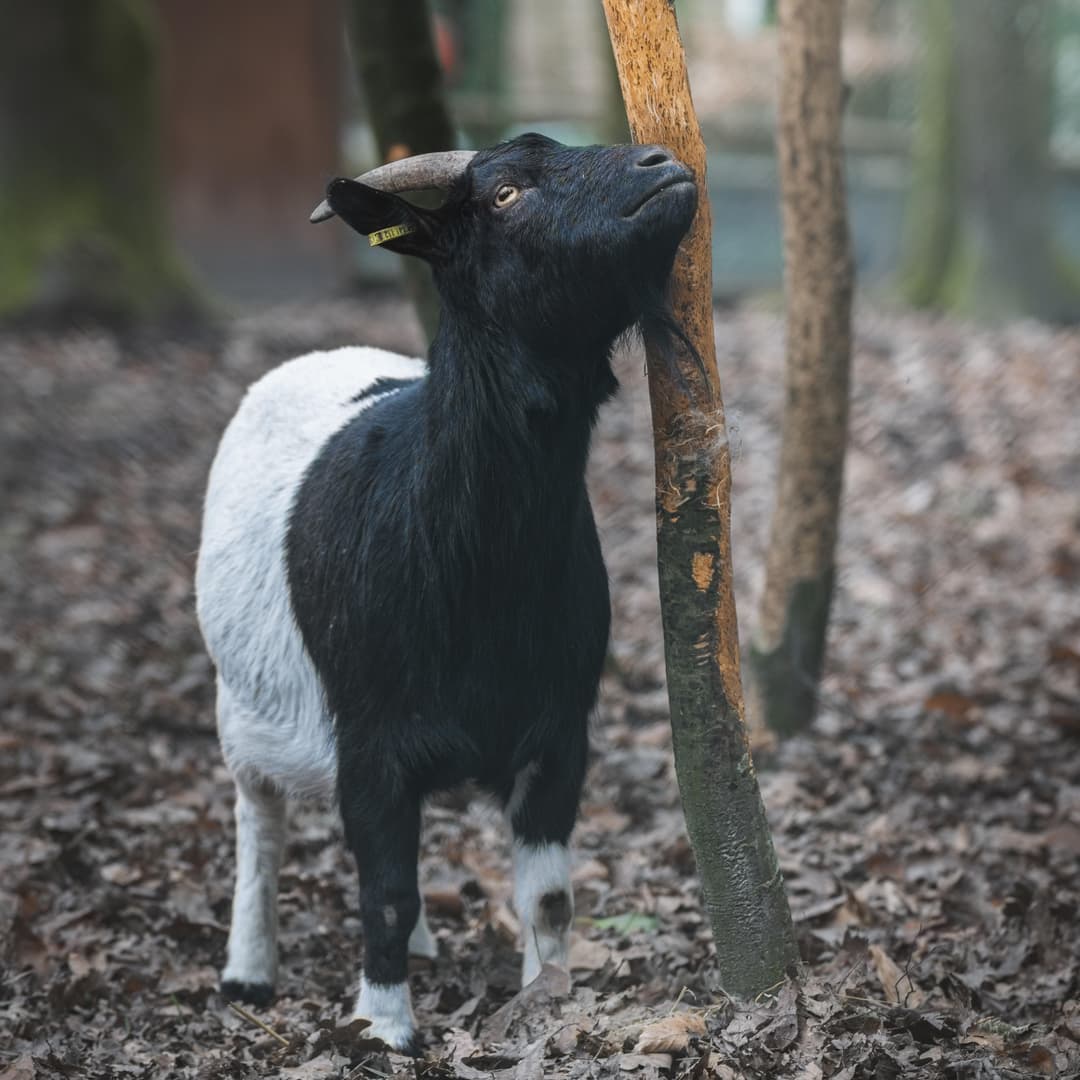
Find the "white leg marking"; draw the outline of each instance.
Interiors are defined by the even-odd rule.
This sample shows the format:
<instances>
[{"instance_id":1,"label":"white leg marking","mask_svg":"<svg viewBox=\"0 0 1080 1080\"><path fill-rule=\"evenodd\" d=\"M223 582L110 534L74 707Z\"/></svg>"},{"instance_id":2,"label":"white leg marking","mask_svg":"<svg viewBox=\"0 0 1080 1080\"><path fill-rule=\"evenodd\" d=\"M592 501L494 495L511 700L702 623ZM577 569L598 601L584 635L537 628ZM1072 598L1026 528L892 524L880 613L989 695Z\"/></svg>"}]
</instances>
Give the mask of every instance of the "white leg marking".
<instances>
[{"instance_id":1,"label":"white leg marking","mask_svg":"<svg viewBox=\"0 0 1080 1080\"><path fill-rule=\"evenodd\" d=\"M238 783L235 813L237 830L237 871L226 965L222 975L222 980L274 986L277 970L277 906L278 876L284 839L285 815L285 797L270 789Z\"/></svg>"},{"instance_id":2,"label":"white leg marking","mask_svg":"<svg viewBox=\"0 0 1080 1080\"><path fill-rule=\"evenodd\" d=\"M506 817L512 828L516 814L521 807L539 767L536 762L530 762L522 768L516 774L513 787L505 808Z\"/></svg>"},{"instance_id":3,"label":"white leg marking","mask_svg":"<svg viewBox=\"0 0 1080 1080\"><path fill-rule=\"evenodd\" d=\"M392 984L371 984L362 975L360 989L354 1016L369 1019L372 1025L363 1035L378 1038L394 1049L404 1051L409 1049L415 1030L415 1018L412 1010L410 992L407 982Z\"/></svg>"},{"instance_id":4,"label":"white leg marking","mask_svg":"<svg viewBox=\"0 0 1080 1080\"><path fill-rule=\"evenodd\" d=\"M536 845L514 843L514 891L515 905L524 932L523 987L535 979L545 962L566 968L568 961L569 934L573 916L573 901L570 880L570 858L566 845L547 843Z\"/></svg>"},{"instance_id":5,"label":"white leg marking","mask_svg":"<svg viewBox=\"0 0 1080 1080\"><path fill-rule=\"evenodd\" d=\"M420 957L432 960L436 959L438 952L438 947L427 922L424 908L421 903L420 913L416 924L411 933L408 943L408 952L410 956Z\"/></svg>"}]
</instances>

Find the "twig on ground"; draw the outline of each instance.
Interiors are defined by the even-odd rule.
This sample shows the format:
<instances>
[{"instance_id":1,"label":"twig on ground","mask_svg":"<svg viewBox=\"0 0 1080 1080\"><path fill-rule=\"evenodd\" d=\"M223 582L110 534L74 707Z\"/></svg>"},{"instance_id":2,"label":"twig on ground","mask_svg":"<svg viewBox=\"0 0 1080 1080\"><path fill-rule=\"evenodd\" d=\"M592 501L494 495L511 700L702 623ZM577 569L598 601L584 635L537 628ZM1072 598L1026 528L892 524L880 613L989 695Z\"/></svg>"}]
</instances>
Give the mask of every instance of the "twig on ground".
<instances>
[{"instance_id":1,"label":"twig on ground","mask_svg":"<svg viewBox=\"0 0 1080 1080\"><path fill-rule=\"evenodd\" d=\"M289 1040L277 1032L267 1024L242 1007L231 1001L226 1003L232 1010L244 1019L260 1028L270 1035L285 1047L289 1046Z\"/></svg>"}]
</instances>

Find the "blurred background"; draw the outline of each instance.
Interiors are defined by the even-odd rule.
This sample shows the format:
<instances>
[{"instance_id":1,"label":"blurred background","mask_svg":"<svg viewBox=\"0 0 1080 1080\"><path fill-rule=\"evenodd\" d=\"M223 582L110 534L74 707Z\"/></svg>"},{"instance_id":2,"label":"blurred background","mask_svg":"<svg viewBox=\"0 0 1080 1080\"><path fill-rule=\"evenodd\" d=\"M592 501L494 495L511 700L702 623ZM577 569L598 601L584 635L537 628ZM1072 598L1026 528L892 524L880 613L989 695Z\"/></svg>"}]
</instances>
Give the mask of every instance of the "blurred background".
<instances>
[{"instance_id":1,"label":"blurred background","mask_svg":"<svg viewBox=\"0 0 1080 1080\"><path fill-rule=\"evenodd\" d=\"M308 223L328 179L410 152L481 146L530 128L573 143L627 139L600 0L0 0L0 1033L0 1077L280 1077L279 1063L214 996L230 904L232 787L216 749L213 670L197 629L192 581L206 478L220 436L249 385L275 366L306 351L361 344L420 354L431 326L423 269L332 222ZM847 0L843 36L847 191L857 275L846 453L825 666L812 727L782 742L761 783L808 969L849 996L828 1037L842 1059L803 1076L1049 1076L1048 1056L1011 1060L1011 1040L1036 1024L1056 1026L1057 1076L1080 1075L1080 935L1080 331L1080 0ZM596 990L596 1013L624 1034L640 1009L711 1001L710 945L673 772L657 577L652 426L641 342L626 342L614 359L621 390L599 415L588 482L612 587L613 620L574 881L584 951L572 953L575 981ZM744 646L760 627L788 392L775 122L779 37L771 0L676 0L692 85L709 152L718 362L731 444L733 575ZM480 800L430 808L422 878L443 952L437 976L419 974L418 1008L439 1032L491 1015L516 989L504 839ZM302 1037L351 996L356 877L325 816L304 808L283 865L283 999L267 1019L313 1053L325 1043ZM895 971L922 987L933 1011L912 1027L910 1009L864 1010L901 985ZM794 1076L748 1050L741 1076ZM624 1075L614 1055L600 1074L591 1042L578 1062L590 1075ZM926 1070L912 1064L913 1040L926 1037ZM645 916L638 929L604 929L628 914ZM895 966L865 963L870 944ZM805 453L826 440L809 425ZM770 1042L739 1021L750 1045Z\"/></svg>"},{"instance_id":2,"label":"blurred background","mask_svg":"<svg viewBox=\"0 0 1080 1080\"><path fill-rule=\"evenodd\" d=\"M432 47L441 70L449 137L460 146L479 147L533 128L570 142L625 141L626 127L600 5L572 0L432 0L428 27L409 20L414 2L396 12L349 0L229 0L92 0L29 5L2 0L5 32L0 54L0 315L69 307L151 308L187 288L241 307L328 295L349 279L392 284L402 266L331 225L315 228L306 222L328 176L373 167L394 147L379 145L380 115L429 107L412 100L419 82L440 98L439 78L423 68ZM863 291L965 312L1072 318L1080 287L1080 0L1004 0L946 5L933 0L848 0L843 66L850 93L845 124L850 206L859 281ZM694 94L709 149L716 293L720 299L778 289L782 274L774 137L777 60L774 0L677 0Z\"/></svg>"}]
</instances>

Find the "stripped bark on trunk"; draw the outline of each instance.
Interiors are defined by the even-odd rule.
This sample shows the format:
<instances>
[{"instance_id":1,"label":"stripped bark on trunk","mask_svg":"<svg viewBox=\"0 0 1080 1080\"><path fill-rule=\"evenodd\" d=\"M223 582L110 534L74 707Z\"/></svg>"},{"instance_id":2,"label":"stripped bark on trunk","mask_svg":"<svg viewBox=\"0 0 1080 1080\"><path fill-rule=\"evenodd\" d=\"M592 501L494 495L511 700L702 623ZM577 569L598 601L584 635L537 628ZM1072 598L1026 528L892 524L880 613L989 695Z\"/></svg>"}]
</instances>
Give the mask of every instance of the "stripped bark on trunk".
<instances>
[{"instance_id":1,"label":"stripped bark on trunk","mask_svg":"<svg viewBox=\"0 0 1080 1080\"><path fill-rule=\"evenodd\" d=\"M783 214L787 324L786 347L786 392L777 495L766 565L766 582L751 652L752 683L751 716L756 728L762 720L773 733L789 734L808 725L814 714L823 662L834 579L834 563L847 436L853 271L847 218L841 131L844 96L841 63L842 0L781 0L779 7L781 70L777 138Z\"/></svg>"},{"instance_id":2,"label":"stripped bark on trunk","mask_svg":"<svg viewBox=\"0 0 1080 1080\"><path fill-rule=\"evenodd\" d=\"M656 342L646 337L656 470L658 556L665 651L675 759L684 811L715 940L721 985L733 997L749 998L782 981L799 962L790 913L752 761L744 722L730 544L730 457L713 338L711 270L711 217L706 188L705 149L692 101L672 0L603 0L631 131L636 142L664 144L696 172L700 208L677 257L671 281L674 315L701 356L701 369L684 353L673 366Z\"/></svg>"}]
</instances>

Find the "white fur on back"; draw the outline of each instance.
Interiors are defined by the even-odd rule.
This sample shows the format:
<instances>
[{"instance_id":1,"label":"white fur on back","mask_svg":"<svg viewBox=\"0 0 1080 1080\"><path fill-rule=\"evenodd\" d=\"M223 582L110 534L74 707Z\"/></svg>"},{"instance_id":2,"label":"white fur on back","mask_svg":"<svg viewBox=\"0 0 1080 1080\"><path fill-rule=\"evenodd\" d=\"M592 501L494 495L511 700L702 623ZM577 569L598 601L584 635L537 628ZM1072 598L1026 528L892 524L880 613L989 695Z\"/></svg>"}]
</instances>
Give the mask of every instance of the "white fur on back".
<instances>
[{"instance_id":1,"label":"white fur on back","mask_svg":"<svg viewBox=\"0 0 1080 1080\"><path fill-rule=\"evenodd\" d=\"M322 797L332 794L336 773L333 729L316 672L306 652L290 606L284 551L288 516L306 470L332 434L382 395L350 401L378 378L409 379L426 374L424 362L372 348L351 347L303 355L270 372L251 387L223 437L210 473L196 577L198 617L206 644L218 670L218 722L223 754L234 774L264 777L289 794Z\"/></svg>"}]
</instances>

